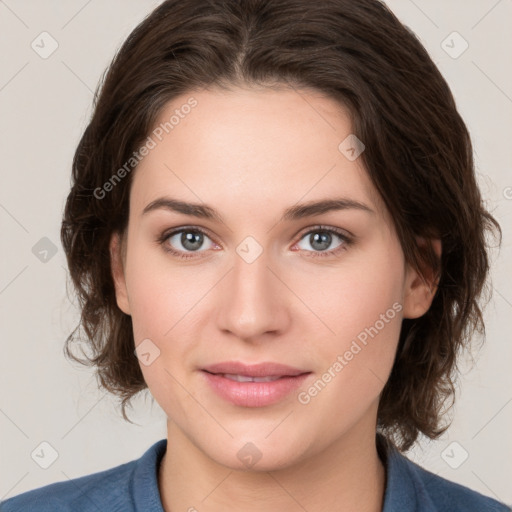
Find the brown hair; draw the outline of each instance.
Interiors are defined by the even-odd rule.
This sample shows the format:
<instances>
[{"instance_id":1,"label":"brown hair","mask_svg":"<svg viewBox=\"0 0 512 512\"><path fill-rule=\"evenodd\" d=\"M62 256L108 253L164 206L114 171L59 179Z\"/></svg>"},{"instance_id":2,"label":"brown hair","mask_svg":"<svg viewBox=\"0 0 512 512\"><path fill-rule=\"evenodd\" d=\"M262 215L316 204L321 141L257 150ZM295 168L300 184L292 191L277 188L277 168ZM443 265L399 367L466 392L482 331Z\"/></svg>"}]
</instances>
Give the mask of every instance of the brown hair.
<instances>
[{"instance_id":1,"label":"brown hair","mask_svg":"<svg viewBox=\"0 0 512 512\"><path fill-rule=\"evenodd\" d=\"M469 348L472 334L486 332L479 303L489 269L485 231L501 231L498 223L484 207L475 177L470 137L447 84L418 39L378 0L279 0L166 0L135 28L116 55L96 93L93 116L80 141L73 160L73 184L66 203L61 234L71 276L80 301L81 321L66 341L65 352L71 359L95 366L101 385L121 398L122 414L133 395L147 387L135 355L131 318L118 309L110 264L109 241L114 232L124 233L128 220L131 172L105 191L104 185L127 162L149 134L163 106L180 94L211 86L255 85L312 88L337 100L351 112L354 133L367 146L361 157L371 179L391 214L407 262L420 270L430 266L438 276L438 288L429 311L420 318L403 320L397 353L391 375L383 390L378 411L378 428L403 451L411 447L420 432L433 439L449 428L440 426L444 403L454 396L456 362L461 348ZM84 329L90 354L83 360L71 353L70 343L76 339L80 327ZM415 237L442 239L442 253L440 262L429 244L422 249Z\"/></svg>"}]
</instances>

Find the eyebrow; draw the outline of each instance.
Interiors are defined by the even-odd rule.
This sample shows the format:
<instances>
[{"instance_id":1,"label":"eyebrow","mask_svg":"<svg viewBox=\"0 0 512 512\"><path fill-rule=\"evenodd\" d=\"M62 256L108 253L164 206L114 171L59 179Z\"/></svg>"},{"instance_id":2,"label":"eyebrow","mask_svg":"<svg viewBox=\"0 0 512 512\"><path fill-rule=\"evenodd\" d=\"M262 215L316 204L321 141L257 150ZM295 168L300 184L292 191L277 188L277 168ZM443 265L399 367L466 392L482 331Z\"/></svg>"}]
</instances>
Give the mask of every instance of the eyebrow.
<instances>
[{"instance_id":1,"label":"eyebrow","mask_svg":"<svg viewBox=\"0 0 512 512\"><path fill-rule=\"evenodd\" d=\"M362 202L346 198L335 198L308 202L292 206L286 209L280 221L287 221L296 220L326 213L330 211L334 211L354 209L366 212L371 214L375 214L374 210ZM145 215L152 211L163 209L188 215L200 218L215 220L224 223L221 214L208 205L196 203L190 203L168 197L161 197L148 204L144 209L141 215Z\"/></svg>"}]
</instances>

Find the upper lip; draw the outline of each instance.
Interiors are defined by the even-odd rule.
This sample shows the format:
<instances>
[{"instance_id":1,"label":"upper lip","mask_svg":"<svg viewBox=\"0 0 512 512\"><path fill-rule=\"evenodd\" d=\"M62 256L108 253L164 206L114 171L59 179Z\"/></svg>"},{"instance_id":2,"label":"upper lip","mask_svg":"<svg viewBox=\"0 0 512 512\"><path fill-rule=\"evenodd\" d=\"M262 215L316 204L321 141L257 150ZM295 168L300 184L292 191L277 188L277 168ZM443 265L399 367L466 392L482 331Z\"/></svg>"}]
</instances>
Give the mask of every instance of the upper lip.
<instances>
[{"instance_id":1,"label":"upper lip","mask_svg":"<svg viewBox=\"0 0 512 512\"><path fill-rule=\"evenodd\" d=\"M295 376L310 372L282 364L271 362L265 362L251 365L236 361L230 361L228 362L221 362L204 367L203 370L215 374L228 374L252 377L283 376Z\"/></svg>"}]
</instances>

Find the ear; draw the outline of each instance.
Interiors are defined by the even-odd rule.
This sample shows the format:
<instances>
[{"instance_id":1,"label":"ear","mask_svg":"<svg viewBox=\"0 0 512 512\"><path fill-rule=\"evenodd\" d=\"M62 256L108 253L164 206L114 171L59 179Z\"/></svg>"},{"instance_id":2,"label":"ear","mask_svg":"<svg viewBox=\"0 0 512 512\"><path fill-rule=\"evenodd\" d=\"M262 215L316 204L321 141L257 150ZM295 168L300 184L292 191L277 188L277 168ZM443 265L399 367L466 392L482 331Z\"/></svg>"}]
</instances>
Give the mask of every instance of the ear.
<instances>
[{"instance_id":1,"label":"ear","mask_svg":"<svg viewBox=\"0 0 512 512\"><path fill-rule=\"evenodd\" d=\"M119 233L114 233L111 238L109 246L110 252L111 272L115 287L117 305L125 314L130 315L130 310L124 271L124 257L123 244Z\"/></svg>"},{"instance_id":2,"label":"ear","mask_svg":"<svg viewBox=\"0 0 512 512\"><path fill-rule=\"evenodd\" d=\"M439 284L439 275L426 262L422 268L422 275L407 263L405 280L403 317L412 319L420 317L426 313L431 305ZM418 247L427 250L429 243L440 260L442 248L441 240L437 239L429 239L428 241L423 238L417 238Z\"/></svg>"}]
</instances>

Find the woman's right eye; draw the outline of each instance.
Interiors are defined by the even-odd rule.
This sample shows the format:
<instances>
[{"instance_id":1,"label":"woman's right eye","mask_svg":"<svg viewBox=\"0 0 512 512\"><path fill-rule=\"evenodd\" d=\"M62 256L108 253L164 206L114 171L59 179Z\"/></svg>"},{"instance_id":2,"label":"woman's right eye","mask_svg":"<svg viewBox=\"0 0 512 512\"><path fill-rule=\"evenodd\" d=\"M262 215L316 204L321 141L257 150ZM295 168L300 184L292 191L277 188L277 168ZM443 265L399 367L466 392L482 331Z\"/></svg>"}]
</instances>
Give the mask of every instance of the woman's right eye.
<instances>
[{"instance_id":1,"label":"woman's right eye","mask_svg":"<svg viewBox=\"0 0 512 512\"><path fill-rule=\"evenodd\" d=\"M170 232L166 232L158 239L165 251L169 252L174 255L180 258L187 259L195 257L193 253L204 252L199 250L204 245L205 239L210 240L211 244L215 246L216 245L205 232L197 228L181 228Z\"/></svg>"}]
</instances>

